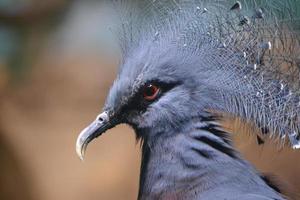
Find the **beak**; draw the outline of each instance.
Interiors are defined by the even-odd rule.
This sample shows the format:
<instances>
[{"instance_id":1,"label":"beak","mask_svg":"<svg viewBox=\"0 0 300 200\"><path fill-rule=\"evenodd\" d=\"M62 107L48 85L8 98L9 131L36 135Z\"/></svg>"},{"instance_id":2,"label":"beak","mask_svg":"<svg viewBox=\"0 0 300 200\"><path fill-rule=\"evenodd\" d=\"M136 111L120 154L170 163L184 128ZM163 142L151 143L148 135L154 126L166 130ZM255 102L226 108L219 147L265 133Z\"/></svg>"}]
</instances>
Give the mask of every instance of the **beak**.
<instances>
[{"instance_id":1,"label":"beak","mask_svg":"<svg viewBox=\"0 0 300 200\"><path fill-rule=\"evenodd\" d=\"M80 133L77 139L76 146L76 152L80 159L83 160L86 149L89 143L94 139L101 135L107 130L115 126L117 124L111 122L115 120L110 120L109 118L108 111L107 113L106 111L97 116L97 118L93 122Z\"/></svg>"}]
</instances>

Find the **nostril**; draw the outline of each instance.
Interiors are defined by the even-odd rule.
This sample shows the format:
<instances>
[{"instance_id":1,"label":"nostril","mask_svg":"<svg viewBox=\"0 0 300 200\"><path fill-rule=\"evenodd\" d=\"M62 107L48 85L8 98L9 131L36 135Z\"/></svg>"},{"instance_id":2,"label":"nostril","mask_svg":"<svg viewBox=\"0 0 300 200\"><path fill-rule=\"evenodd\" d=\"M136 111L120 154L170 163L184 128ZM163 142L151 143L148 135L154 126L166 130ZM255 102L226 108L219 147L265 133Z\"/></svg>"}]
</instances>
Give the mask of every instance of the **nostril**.
<instances>
[{"instance_id":1,"label":"nostril","mask_svg":"<svg viewBox=\"0 0 300 200\"><path fill-rule=\"evenodd\" d=\"M103 122L105 120L101 117L98 117L98 121Z\"/></svg>"},{"instance_id":2,"label":"nostril","mask_svg":"<svg viewBox=\"0 0 300 200\"><path fill-rule=\"evenodd\" d=\"M96 120L101 123L106 122L104 121L108 121L108 116L107 112L105 112L101 113L101 114L97 116Z\"/></svg>"}]
</instances>

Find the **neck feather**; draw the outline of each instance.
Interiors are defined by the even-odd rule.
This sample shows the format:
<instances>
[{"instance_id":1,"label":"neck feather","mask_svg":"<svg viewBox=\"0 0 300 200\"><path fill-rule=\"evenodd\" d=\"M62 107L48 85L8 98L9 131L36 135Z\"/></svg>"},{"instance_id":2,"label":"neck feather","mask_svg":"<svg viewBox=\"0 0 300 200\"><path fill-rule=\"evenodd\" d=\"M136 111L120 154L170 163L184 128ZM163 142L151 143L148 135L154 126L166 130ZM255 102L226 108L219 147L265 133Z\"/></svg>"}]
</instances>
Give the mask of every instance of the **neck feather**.
<instances>
[{"instance_id":1,"label":"neck feather","mask_svg":"<svg viewBox=\"0 0 300 200\"><path fill-rule=\"evenodd\" d=\"M260 185L265 185L262 180L253 168L246 162L242 160L237 152L233 148L226 132L222 130L220 126L215 121L215 117L203 117L201 118L193 119L184 125L184 128L176 133L161 133L155 138L144 138L142 153L142 159L140 183L139 199L184 199L189 198L189 195L197 193L202 194L209 192L213 188L223 187L230 184L233 180L237 181L241 185L246 184L250 179L256 181Z\"/></svg>"}]
</instances>

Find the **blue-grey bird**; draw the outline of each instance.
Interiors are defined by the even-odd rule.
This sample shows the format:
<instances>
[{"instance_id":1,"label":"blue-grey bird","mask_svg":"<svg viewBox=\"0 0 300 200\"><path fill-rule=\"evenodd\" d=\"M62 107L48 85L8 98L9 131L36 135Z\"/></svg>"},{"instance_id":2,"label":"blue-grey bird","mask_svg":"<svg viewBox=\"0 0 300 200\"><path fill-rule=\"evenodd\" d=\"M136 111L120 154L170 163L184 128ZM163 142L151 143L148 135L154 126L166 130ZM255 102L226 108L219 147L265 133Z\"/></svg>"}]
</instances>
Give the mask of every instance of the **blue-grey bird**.
<instances>
[{"instance_id":1,"label":"blue-grey bird","mask_svg":"<svg viewBox=\"0 0 300 200\"><path fill-rule=\"evenodd\" d=\"M142 159L138 200L166 199L211 200L218 199L225 200L280 200L285 198L276 187L271 184L235 150L231 143L230 136L219 123L219 117L216 112L225 113L254 124L262 130L262 135L269 135L278 140L283 144L289 142L294 149L300 148L300 79L299 16L300 0L250 0L238 1L212 0L150 0L121 0L112 2L119 20L117 33L122 53L119 73L109 93L102 113L79 135L76 146L77 153L82 159L88 143L109 129L121 123L125 123L131 126L142 141ZM264 144L263 139L258 136L258 144Z\"/></svg>"}]
</instances>

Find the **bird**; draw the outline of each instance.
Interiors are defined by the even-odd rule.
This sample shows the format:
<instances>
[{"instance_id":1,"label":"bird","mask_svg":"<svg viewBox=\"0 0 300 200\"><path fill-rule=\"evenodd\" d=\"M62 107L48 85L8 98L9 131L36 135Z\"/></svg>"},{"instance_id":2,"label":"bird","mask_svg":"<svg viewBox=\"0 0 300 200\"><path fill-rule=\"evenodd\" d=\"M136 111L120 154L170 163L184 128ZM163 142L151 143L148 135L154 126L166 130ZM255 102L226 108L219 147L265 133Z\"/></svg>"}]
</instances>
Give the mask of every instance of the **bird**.
<instances>
[{"instance_id":1,"label":"bird","mask_svg":"<svg viewBox=\"0 0 300 200\"><path fill-rule=\"evenodd\" d=\"M116 36L121 52L119 73L108 94L103 110L90 125L81 132L76 143L76 150L79 157L83 159L88 144L94 139L110 129L122 123L127 124L132 127L142 144L142 153L138 200L160 199L195 200L281 200L286 198L277 187L264 176L236 150L231 141L231 133L225 130L220 123L220 116L216 112L225 113L255 125L260 129L263 136L268 135L283 145L289 144L295 150L300 148L300 67L298 62L300 53L299 36L299 0L245 0L236 2L223 0L200 0L196 1L174 0L157 0L153 1L133 0L115 0L112 7L118 17L115 27ZM263 145L264 141L261 136L257 136L259 145Z\"/></svg>"}]
</instances>

